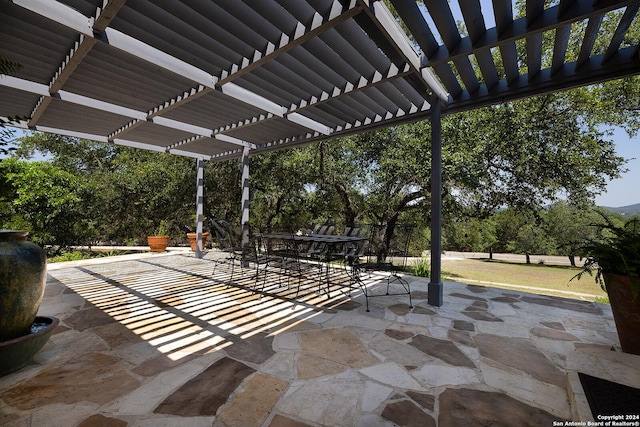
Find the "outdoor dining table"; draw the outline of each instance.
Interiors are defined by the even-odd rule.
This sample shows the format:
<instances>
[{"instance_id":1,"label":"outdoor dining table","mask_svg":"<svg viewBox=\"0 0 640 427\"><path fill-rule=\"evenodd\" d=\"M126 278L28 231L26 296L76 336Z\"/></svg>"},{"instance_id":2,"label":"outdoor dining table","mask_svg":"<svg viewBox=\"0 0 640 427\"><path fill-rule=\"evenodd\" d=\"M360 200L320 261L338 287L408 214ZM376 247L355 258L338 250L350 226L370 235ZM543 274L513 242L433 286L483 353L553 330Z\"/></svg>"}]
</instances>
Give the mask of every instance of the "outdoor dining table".
<instances>
[{"instance_id":1,"label":"outdoor dining table","mask_svg":"<svg viewBox=\"0 0 640 427\"><path fill-rule=\"evenodd\" d=\"M342 235L306 233L276 232L270 233L255 233L254 236L258 239L300 243L318 244L324 248L316 253L317 260L323 264L326 273L327 289L327 293L330 286L330 275L329 270L330 266L330 262L336 259L335 255L339 253L339 248L341 247L358 244L368 240L366 237ZM346 255L349 251L345 249L342 254Z\"/></svg>"}]
</instances>

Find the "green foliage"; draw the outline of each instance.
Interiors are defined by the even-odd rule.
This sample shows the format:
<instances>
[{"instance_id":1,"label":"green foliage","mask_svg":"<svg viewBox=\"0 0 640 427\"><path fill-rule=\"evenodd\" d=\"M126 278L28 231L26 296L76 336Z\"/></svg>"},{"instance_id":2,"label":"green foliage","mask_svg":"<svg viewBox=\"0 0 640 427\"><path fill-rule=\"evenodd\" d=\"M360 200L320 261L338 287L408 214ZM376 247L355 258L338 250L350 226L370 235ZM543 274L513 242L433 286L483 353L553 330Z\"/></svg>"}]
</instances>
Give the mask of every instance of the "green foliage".
<instances>
[{"instance_id":1,"label":"green foliage","mask_svg":"<svg viewBox=\"0 0 640 427\"><path fill-rule=\"evenodd\" d=\"M535 254L548 254L553 244L553 243L542 227L535 223L527 223L518 230L514 240L509 243L508 248L510 252L527 255L527 263L530 263L528 255Z\"/></svg>"},{"instance_id":2,"label":"green foliage","mask_svg":"<svg viewBox=\"0 0 640 427\"><path fill-rule=\"evenodd\" d=\"M430 265L429 260L425 259L420 259L415 263L414 268L414 275L420 277L430 277Z\"/></svg>"},{"instance_id":3,"label":"green foliage","mask_svg":"<svg viewBox=\"0 0 640 427\"><path fill-rule=\"evenodd\" d=\"M496 242L496 222L493 216L485 219L469 218L462 218L455 220L450 220L445 226L443 230L444 242L443 244L447 250L464 251L485 251L492 247Z\"/></svg>"},{"instance_id":4,"label":"green foliage","mask_svg":"<svg viewBox=\"0 0 640 427\"><path fill-rule=\"evenodd\" d=\"M0 163L0 181L2 181L0 220L4 228L23 228L30 231L32 240L40 245L51 244L63 246L71 243L76 239L77 224L80 217L80 198L77 191L83 185L76 177L45 162L25 162L14 159L6 159Z\"/></svg>"},{"instance_id":5,"label":"green foliage","mask_svg":"<svg viewBox=\"0 0 640 427\"><path fill-rule=\"evenodd\" d=\"M575 258L578 254L578 250L588 242L596 237L597 231L591 224L597 221L598 213L593 209L586 209L571 205L563 201L560 201L550 206L545 215L546 230L548 235L552 238L555 243L555 253L568 256L572 266L575 266Z\"/></svg>"},{"instance_id":6,"label":"green foliage","mask_svg":"<svg viewBox=\"0 0 640 427\"><path fill-rule=\"evenodd\" d=\"M153 235L156 236L165 236L169 235L170 226L170 222L166 220L161 220L158 224L158 225L154 231Z\"/></svg>"},{"instance_id":7,"label":"green foliage","mask_svg":"<svg viewBox=\"0 0 640 427\"><path fill-rule=\"evenodd\" d=\"M161 221L167 222L169 229L182 238L183 234L176 231L193 225L193 213L195 209L195 162L191 159L50 134L33 133L22 138L16 156L27 158L37 153L47 156L49 164L76 176L84 184L74 190L80 199L82 217L78 231L80 242L87 244L98 241L109 244L126 242L144 244L146 236L152 234Z\"/></svg>"},{"instance_id":8,"label":"green foliage","mask_svg":"<svg viewBox=\"0 0 640 427\"><path fill-rule=\"evenodd\" d=\"M14 123L14 119L7 119L0 117L0 155L7 155L11 153L17 149L13 145L16 131L8 127Z\"/></svg>"},{"instance_id":9,"label":"green foliage","mask_svg":"<svg viewBox=\"0 0 640 427\"><path fill-rule=\"evenodd\" d=\"M453 170L446 166L445 177L455 181L446 184L454 186L461 204L481 216L507 206L535 211L549 203L565 197L574 205L588 205L593 199L594 195L604 189L607 179L617 178L623 171L625 160L615 154L615 147L592 122L590 98L585 99L576 95L575 90L531 98L510 103L457 114L443 122L443 140L449 141L442 159L452 164Z\"/></svg>"},{"instance_id":10,"label":"green foliage","mask_svg":"<svg viewBox=\"0 0 640 427\"><path fill-rule=\"evenodd\" d=\"M250 185L252 192L252 203L251 212L253 224L262 227L274 227L287 229L311 222L310 203L311 198L306 186L311 180L312 169L308 167L312 160L312 151L308 150L295 150L279 151L258 156L251 158L251 168ZM235 217L220 217L234 223L238 223L239 214ZM233 199L234 207L239 207L240 195L238 191L237 198ZM238 212L234 208L231 212ZM239 184L239 178L235 186Z\"/></svg>"},{"instance_id":11,"label":"green foliage","mask_svg":"<svg viewBox=\"0 0 640 427\"><path fill-rule=\"evenodd\" d=\"M0 75L4 74L5 75L13 75L19 72L23 68L22 64L19 63L0 56Z\"/></svg>"},{"instance_id":12,"label":"green foliage","mask_svg":"<svg viewBox=\"0 0 640 427\"><path fill-rule=\"evenodd\" d=\"M598 297L593 301L595 302L603 304L610 304L610 301L608 297Z\"/></svg>"},{"instance_id":13,"label":"green foliage","mask_svg":"<svg viewBox=\"0 0 640 427\"><path fill-rule=\"evenodd\" d=\"M92 252L86 251L62 251L60 254L53 256L47 258L48 262L54 263L61 262L75 261L95 258L95 256Z\"/></svg>"},{"instance_id":14,"label":"green foliage","mask_svg":"<svg viewBox=\"0 0 640 427\"><path fill-rule=\"evenodd\" d=\"M640 218L631 218L622 226L616 224L608 215L601 213L604 222L596 225L600 232L600 239L591 241L578 251L585 259L583 270L575 276L579 279L585 274L595 275L595 280L605 289L602 273L611 273L636 277L640 277ZM639 289L634 289L636 294Z\"/></svg>"}]
</instances>

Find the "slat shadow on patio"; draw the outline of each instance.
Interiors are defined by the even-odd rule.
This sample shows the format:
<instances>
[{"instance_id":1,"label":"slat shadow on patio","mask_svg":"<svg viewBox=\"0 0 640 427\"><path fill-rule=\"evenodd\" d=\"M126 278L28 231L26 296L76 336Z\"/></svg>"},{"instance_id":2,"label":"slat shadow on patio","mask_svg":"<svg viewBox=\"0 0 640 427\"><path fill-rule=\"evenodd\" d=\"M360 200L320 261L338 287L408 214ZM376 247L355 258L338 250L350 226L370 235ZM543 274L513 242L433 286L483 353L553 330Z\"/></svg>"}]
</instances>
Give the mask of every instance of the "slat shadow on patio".
<instances>
[{"instance_id":1,"label":"slat shadow on patio","mask_svg":"<svg viewBox=\"0 0 640 427\"><path fill-rule=\"evenodd\" d=\"M120 426L177 425L346 426L418 423L422 425L459 425L460 421L509 425L551 425L553 420L590 420L591 415L577 378L577 371L636 387L640 386L639 357L610 350L618 344L609 307L601 304L446 282L446 304L440 308L427 305L427 279L410 277L414 306L410 309L406 295L372 299L367 313L361 293L354 290L350 297L334 288L328 296L316 293L317 283L310 280L296 300L296 287L278 287L276 274L262 293L252 292L254 270L246 270L229 286L229 271L219 267L212 276L214 252L202 260L186 254L150 256L108 263L79 265L51 270L40 314L58 317L61 324L31 365L0 379L0 421L12 425L84 425L104 422ZM373 277L371 287L382 277Z\"/></svg>"}]
</instances>

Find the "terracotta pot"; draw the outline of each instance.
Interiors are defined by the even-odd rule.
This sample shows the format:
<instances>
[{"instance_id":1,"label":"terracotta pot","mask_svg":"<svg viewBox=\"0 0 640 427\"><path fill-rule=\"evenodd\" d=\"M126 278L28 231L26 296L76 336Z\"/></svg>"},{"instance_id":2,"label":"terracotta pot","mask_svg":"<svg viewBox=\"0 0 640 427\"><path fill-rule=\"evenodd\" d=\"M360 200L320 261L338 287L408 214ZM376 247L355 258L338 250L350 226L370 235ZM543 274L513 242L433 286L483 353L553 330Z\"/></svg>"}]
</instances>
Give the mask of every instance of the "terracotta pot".
<instances>
[{"instance_id":1,"label":"terracotta pot","mask_svg":"<svg viewBox=\"0 0 640 427\"><path fill-rule=\"evenodd\" d=\"M11 340L29 334L44 294L46 275L46 257L43 250L35 244L26 240L28 231L0 230L0 341Z\"/></svg>"},{"instance_id":2,"label":"terracotta pot","mask_svg":"<svg viewBox=\"0 0 640 427\"><path fill-rule=\"evenodd\" d=\"M151 252L162 252L166 251L169 241L170 236L148 236L147 239Z\"/></svg>"},{"instance_id":3,"label":"terracotta pot","mask_svg":"<svg viewBox=\"0 0 640 427\"><path fill-rule=\"evenodd\" d=\"M610 301L619 338L623 352L640 355L640 290L634 299L632 284L632 280L636 286L640 287L640 278L610 273L603 273L608 296Z\"/></svg>"},{"instance_id":4,"label":"terracotta pot","mask_svg":"<svg viewBox=\"0 0 640 427\"><path fill-rule=\"evenodd\" d=\"M188 237L191 248L192 251L196 251L197 247L197 233L187 233L187 237ZM202 246L204 250L209 234L208 232L203 232L202 235Z\"/></svg>"}]
</instances>

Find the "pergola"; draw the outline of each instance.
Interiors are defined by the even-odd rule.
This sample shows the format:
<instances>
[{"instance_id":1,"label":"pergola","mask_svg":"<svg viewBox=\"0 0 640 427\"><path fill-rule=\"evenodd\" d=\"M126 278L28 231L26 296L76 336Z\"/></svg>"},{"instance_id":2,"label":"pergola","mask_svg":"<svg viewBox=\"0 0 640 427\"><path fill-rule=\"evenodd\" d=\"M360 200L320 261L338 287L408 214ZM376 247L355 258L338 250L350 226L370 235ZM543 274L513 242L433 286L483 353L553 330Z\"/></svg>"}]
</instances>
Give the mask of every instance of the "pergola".
<instances>
[{"instance_id":1,"label":"pergola","mask_svg":"<svg viewBox=\"0 0 640 427\"><path fill-rule=\"evenodd\" d=\"M7 0L0 2L0 56L24 65L15 76L0 76L0 116L29 116L19 125L23 128L197 158L198 168L198 234L202 233L202 161L243 158L243 225L248 225L248 156L426 118L432 120L432 275L429 287L429 304L443 305L440 273L441 200L440 117L446 114L640 73L639 44L625 38L640 8L639 0L558 0L547 6L545 0L526 0L526 15L514 19L511 0L458 0L467 33L459 31L449 0L390 0L399 19L379 0L218 0L160 1L144 0ZM604 15L617 12L621 16L614 32L600 31ZM570 35L579 26L582 33L578 56L568 54ZM543 57L542 40L545 33L554 37L553 58ZM482 13L495 17L495 27L487 28ZM606 38L606 50L594 49L595 40ZM525 64L518 55L518 48L526 51Z\"/></svg>"}]
</instances>

